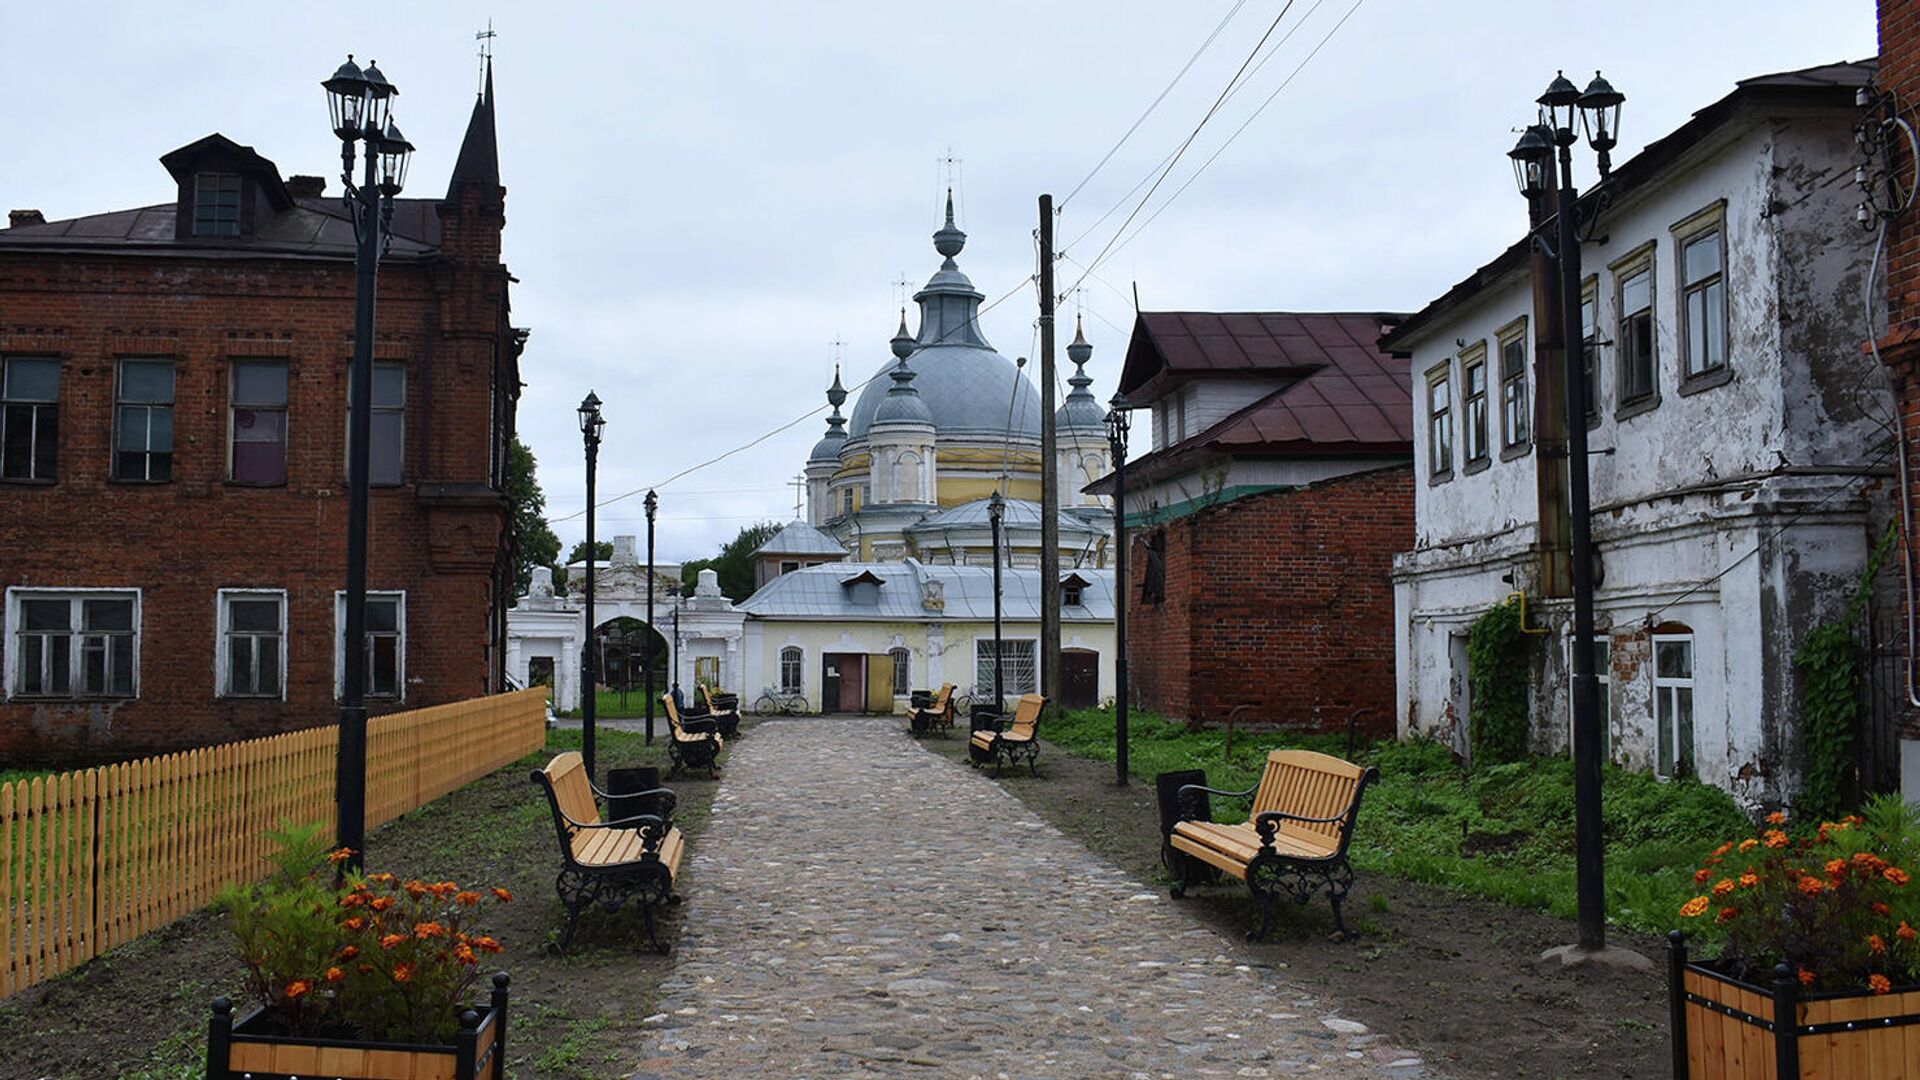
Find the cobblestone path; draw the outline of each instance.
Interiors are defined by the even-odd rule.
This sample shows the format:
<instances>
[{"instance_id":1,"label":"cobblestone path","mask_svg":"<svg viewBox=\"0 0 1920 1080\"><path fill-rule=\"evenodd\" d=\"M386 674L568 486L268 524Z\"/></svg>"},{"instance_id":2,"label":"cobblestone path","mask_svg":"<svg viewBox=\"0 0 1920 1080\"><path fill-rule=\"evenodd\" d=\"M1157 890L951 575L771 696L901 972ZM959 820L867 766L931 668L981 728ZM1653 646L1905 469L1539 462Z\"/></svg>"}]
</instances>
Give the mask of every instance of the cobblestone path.
<instances>
[{"instance_id":1,"label":"cobblestone path","mask_svg":"<svg viewBox=\"0 0 1920 1080\"><path fill-rule=\"evenodd\" d=\"M983 775L917 748L894 720L833 718L764 722L734 747L711 817L684 869L685 929L635 1078L904 1076L1006 1078L1319 1076L1368 1079L1426 1077L1421 1063L1276 975L1237 961L1233 944L1056 830Z\"/></svg>"}]
</instances>

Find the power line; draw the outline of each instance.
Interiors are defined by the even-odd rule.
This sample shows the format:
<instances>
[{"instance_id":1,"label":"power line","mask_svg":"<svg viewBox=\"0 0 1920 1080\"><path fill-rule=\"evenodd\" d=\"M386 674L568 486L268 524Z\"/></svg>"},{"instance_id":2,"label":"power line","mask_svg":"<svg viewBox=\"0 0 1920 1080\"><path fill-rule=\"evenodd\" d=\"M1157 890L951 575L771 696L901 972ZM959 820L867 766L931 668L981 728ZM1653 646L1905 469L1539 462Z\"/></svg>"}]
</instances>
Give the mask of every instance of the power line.
<instances>
[{"instance_id":1,"label":"power line","mask_svg":"<svg viewBox=\"0 0 1920 1080\"><path fill-rule=\"evenodd\" d=\"M1210 107L1176 150L1147 191L1099 253L1088 263L1089 267L1097 267L1163 182L1206 125L1218 111L1294 4L1294 0L1287 0L1280 11Z\"/></svg>"},{"instance_id":2,"label":"power line","mask_svg":"<svg viewBox=\"0 0 1920 1080\"><path fill-rule=\"evenodd\" d=\"M1180 69L1120 138L1059 203L1059 210L1064 211L1066 206L1101 170L1149 117L1181 80L1199 58L1211 45L1245 4L1247 0L1237 0Z\"/></svg>"}]
</instances>

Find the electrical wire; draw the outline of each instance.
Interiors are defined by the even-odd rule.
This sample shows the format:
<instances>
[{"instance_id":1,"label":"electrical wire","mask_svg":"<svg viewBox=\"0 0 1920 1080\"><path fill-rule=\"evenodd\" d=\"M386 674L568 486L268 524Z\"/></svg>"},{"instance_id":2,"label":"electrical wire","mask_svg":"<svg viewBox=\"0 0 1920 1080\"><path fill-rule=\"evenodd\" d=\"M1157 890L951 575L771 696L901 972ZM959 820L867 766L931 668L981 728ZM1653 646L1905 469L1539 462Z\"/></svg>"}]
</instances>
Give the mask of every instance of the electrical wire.
<instances>
[{"instance_id":1,"label":"electrical wire","mask_svg":"<svg viewBox=\"0 0 1920 1080\"><path fill-rule=\"evenodd\" d=\"M1151 115L1216 39L1245 4L1247 0L1237 0L1230 9L1155 98L1105 154L1059 203L1058 209L1062 212L1071 201L1102 169Z\"/></svg>"}]
</instances>

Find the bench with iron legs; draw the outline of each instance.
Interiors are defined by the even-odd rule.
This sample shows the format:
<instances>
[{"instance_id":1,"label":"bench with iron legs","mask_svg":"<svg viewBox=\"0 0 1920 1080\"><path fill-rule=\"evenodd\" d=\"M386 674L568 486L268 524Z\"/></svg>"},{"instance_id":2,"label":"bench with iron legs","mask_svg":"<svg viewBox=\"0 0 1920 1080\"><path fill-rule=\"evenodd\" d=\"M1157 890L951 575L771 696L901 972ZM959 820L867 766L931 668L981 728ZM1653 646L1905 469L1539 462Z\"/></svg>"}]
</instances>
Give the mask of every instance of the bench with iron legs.
<instances>
[{"instance_id":1,"label":"bench with iron legs","mask_svg":"<svg viewBox=\"0 0 1920 1080\"><path fill-rule=\"evenodd\" d=\"M716 731L725 739L737 739L740 719L737 695L715 692L703 683L697 688L705 708L703 716L713 719Z\"/></svg>"},{"instance_id":2,"label":"bench with iron legs","mask_svg":"<svg viewBox=\"0 0 1920 1080\"><path fill-rule=\"evenodd\" d=\"M676 797L670 789L657 788L637 795L651 801L658 811L611 821L601 820L597 798L608 797L588 777L580 752L568 751L557 755L546 767L532 771L531 780L546 793L561 849L562 865L555 886L568 918L557 948L563 951L571 943L581 913L595 904L612 913L631 903L643 912L648 939L658 953L668 951L658 937L654 913L661 905L681 902L673 887L685 849L684 839L671 820Z\"/></svg>"},{"instance_id":3,"label":"bench with iron legs","mask_svg":"<svg viewBox=\"0 0 1920 1080\"><path fill-rule=\"evenodd\" d=\"M1185 785L1179 792L1181 818L1165 841L1172 850L1190 858L1168 860L1170 864L1191 869L1194 859L1244 882L1260 909L1260 925L1247 936L1263 938L1270 928L1275 907L1283 897L1303 905L1324 888L1332 907L1336 929L1345 934L1341 905L1353 882L1348 850L1364 791L1378 776L1378 770L1307 750L1272 750L1259 783L1243 792L1230 792L1198 785ZM1205 795L1253 799L1247 822L1226 825L1205 819ZM1188 869L1172 887L1172 895L1179 899L1190 886L1201 883L1201 874Z\"/></svg>"},{"instance_id":4,"label":"bench with iron legs","mask_svg":"<svg viewBox=\"0 0 1920 1080\"><path fill-rule=\"evenodd\" d=\"M914 706L909 713L910 732L916 736L932 733L943 733L953 728L954 716L953 694L956 688L955 684L947 683L942 686L939 692L923 704Z\"/></svg>"},{"instance_id":5,"label":"bench with iron legs","mask_svg":"<svg viewBox=\"0 0 1920 1080\"><path fill-rule=\"evenodd\" d=\"M709 718L683 720L669 692L661 695L669 723L669 738L667 747L670 764L669 776L674 775L682 768L707 768L710 777L717 776L717 757L725 742L717 727L717 722Z\"/></svg>"},{"instance_id":6,"label":"bench with iron legs","mask_svg":"<svg viewBox=\"0 0 1920 1080\"><path fill-rule=\"evenodd\" d=\"M1032 775L1037 777L1037 758L1039 750L1037 727L1047 699L1040 694L1026 694L1021 697L1010 723L1004 716L976 715L969 745L969 763L976 766L992 763L997 777L1003 766L1025 760Z\"/></svg>"}]
</instances>

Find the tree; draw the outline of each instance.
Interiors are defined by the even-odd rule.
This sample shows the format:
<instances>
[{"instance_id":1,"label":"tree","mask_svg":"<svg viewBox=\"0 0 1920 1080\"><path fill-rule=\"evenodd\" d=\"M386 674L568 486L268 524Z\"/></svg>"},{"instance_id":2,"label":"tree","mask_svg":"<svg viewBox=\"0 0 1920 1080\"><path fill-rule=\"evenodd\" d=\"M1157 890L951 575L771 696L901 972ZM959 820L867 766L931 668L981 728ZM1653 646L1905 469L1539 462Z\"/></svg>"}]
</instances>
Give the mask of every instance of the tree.
<instances>
[{"instance_id":1,"label":"tree","mask_svg":"<svg viewBox=\"0 0 1920 1080\"><path fill-rule=\"evenodd\" d=\"M613 555L613 545L611 541L597 540L595 544L596 562L609 562ZM566 565L585 561L586 543L584 539L576 542L567 556Z\"/></svg>"},{"instance_id":2,"label":"tree","mask_svg":"<svg viewBox=\"0 0 1920 1080\"><path fill-rule=\"evenodd\" d=\"M516 437L509 448L504 479L505 492L508 500L515 566L515 594L524 595L529 589L532 569L537 566L553 566L560 548L560 540L544 519L544 495L537 479L535 457L529 447Z\"/></svg>"},{"instance_id":3,"label":"tree","mask_svg":"<svg viewBox=\"0 0 1920 1080\"><path fill-rule=\"evenodd\" d=\"M716 570L720 590L729 600L742 601L756 590L752 552L781 530L782 525L772 522L763 522L743 527L733 539L722 546L718 556L687 561L682 566L683 584L688 595L692 595L700 569Z\"/></svg>"}]
</instances>

